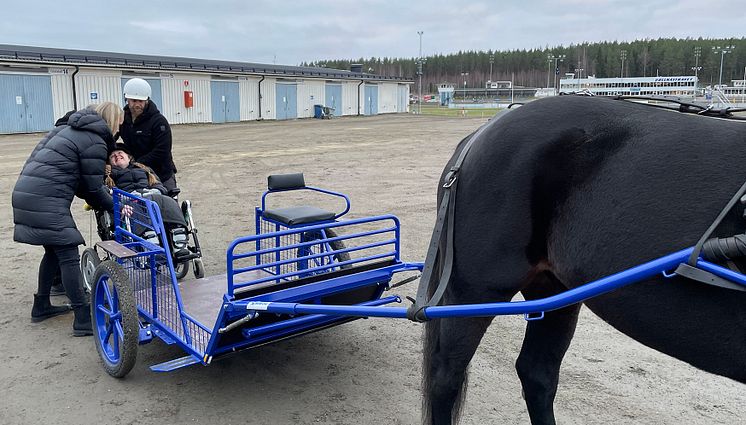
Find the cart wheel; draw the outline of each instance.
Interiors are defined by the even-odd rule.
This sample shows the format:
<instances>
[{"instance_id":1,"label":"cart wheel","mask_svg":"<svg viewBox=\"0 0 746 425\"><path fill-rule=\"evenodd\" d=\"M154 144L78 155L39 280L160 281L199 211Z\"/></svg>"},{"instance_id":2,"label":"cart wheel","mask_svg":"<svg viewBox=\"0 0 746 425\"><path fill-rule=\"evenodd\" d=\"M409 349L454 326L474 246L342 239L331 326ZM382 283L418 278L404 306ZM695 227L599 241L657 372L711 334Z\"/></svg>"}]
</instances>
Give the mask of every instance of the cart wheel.
<instances>
[{"instance_id":1,"label":"cart wheel","mask_svg":"<svg viewBox=\"0 0 746 425\"><path fill-rule=\"evenodd\" d=\"M190 261L185 261L180 263L176 263L174 267L175 269L176 279L179 280L183 279L188 273L189 271L189 265Z\"/></svg>"},{"instance_id":2,"label":"cart wheel","mask_svg":"<svg viewBox=\"0 0 746 425\"><path fill-rule=\"evenodd\" d=\"M351 259L349 252L340 253L334 254L334 260L337 262L342 262L347 261ZM333 250L341 250L345 248L345 244L342 240L328 242L330 246ZM334 230L330 229L325 229L326 234L328 238L333 238L338 236ZM339 266L343 269L349 268L352 266L348 264L347 265Z\"/></svg>"},{"instance_id":3,"label":"cart wheel","mask_svg":"<svg viewBox=\"0 0 746 425\"><path fill-rule=\"evenodd\" d=\"M83 278L84 286L87 292L91 293L96 267L102 262L94 248L86 248L83 252L81 256L80 266Z\"/></svg>"},{"instance_id":4,"label":"cart wheel","mask_svg":"<svg viewBox=\"0 0 746 425\"><path fill-rule=\"evenodd\" d=\"M311 231L304 234L303 239L306 242L311 242L315 240L322 239L321 231ZM334 254L332 258L333 263L337 263L350 260L350 256L348 252ZM331 249L335 251L345 249L344 241L338 240L328 242ZM320 252L315 252L315 246L299 250L298 256L301 257L311 254L317 254ZM327 238L334 238L338 236L336 232L331 229L324 229ZM349 264L338 267L345 269L351 267ZM316 264L318 267L320 264Z\"/></svg>"},{"instance_id":5,"label":"cart wheel","mask_svg":"<svg viewBox=\"0 0 746 425\"><path fill-rule=\"evenodd\" d=\"M91 295L92 325L94 332L94 341L105 370L112 376L119 378L124 377L134 366L136 358L139 338L139 326L138 315L133 292L130 286L128 276L122 267L114 261L108 260L98 265L94 277L94 285Z\"/></svg>"},{"instance_id":6,"label":"cart wheel","mask_svg":"<svg viewBox=\"0 0 746 425\"><path fill-rule=\"evenodd\" d=\"M205 273L205 271L202 260L201 258L197 258L193 260L194 262L193 270L195 277L195 278L200 279L204 277Z\"/></svg>"}]
</instances>

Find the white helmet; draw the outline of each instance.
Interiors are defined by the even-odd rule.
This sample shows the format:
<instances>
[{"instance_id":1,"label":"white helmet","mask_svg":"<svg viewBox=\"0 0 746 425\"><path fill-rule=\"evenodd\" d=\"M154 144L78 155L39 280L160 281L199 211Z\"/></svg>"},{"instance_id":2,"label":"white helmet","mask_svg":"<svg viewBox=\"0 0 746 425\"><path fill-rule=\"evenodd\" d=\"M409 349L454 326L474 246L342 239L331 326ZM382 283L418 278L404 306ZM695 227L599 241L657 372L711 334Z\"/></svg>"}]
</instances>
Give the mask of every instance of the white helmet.
<instances>
[{"instance_id":1,"label":"white helmet","mask_svg":"<svg viewBox=\"0 0 746 425\"><path fill-rule=\"evenodd\" d=\"M148 100L151 95L151 88L147 81L143 79L139 78L132 78L127 81L124 86L123 90L125 99L144 100Z\"/></svg>"}]
</instances>

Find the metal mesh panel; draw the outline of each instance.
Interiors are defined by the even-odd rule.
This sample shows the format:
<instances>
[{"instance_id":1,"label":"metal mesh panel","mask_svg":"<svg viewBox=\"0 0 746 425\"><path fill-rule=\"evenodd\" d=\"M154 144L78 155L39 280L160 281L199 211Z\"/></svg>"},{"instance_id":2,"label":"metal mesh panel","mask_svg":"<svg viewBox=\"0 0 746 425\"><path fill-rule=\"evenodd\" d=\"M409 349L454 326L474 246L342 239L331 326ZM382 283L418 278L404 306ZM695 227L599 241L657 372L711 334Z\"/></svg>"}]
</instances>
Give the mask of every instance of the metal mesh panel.
<instances>
[{"instance_id":1,"label":"metal mesh panel","mask_svg":"<svg viewBox=\"0 0 746 425\"><path fill-rule=\"evenodd\" d=\"M116 197L118 210L128 212L116 219L118 227L117 240L141 255L124 260L123 265L127 271L135 296L135 300L138 306L151 322L156 323L169 330L170 336L193 348L197 352L204 355L211 334L182 311L177 295L176 278L172 276L167 245L164 239L164 229L155 205L150 201L124 193L118 192Z\"/></svg>"},{"instance_id":2,"label":"metal mesh panel","mask_svg":"<svg viewBox=\"0 0 746 425\"><path fill-rule=\"evenodd\" d=\"M133 288L137 305L142 309L152 322L157 323L171 331L171 336L179 339L184 343L190 345L200 354L204 354L210 338L210 333L181 311L168 265L163 263L164 258L163 254L152 255L156 262L160 260L161 264L155 266L155 277L151 272L150 262L154 261L147 257L128 259L125 263Z\"/></svg>"},{"instance_id":3,"label":"metal mesh panel","mask_svg":"<svg viewBox=\"0 0 746 425\"><path fill-rule=\"evenodd\" d=\"M261 269L268 273L276 275L282 275L292 273L313 266L320 266L334 262L331 256L310 260L306 257L311 254L331 250L323 241L324 237L318 232L311 234L302 232L268 238L259 240L259 250L263 250L291 246L317 239L321 242L304 246L298 249L285 249L274 252L259 255L259 264L280 263ZM261 235L290 229L285 226L267 221L262 218L260 224ZM292 276L283 280L293 280L299 276ZM284 260L300 260L286 262ZM331 267L328 271L334 270ZM309 261L314 264L309 265Z\"/></svg>"},{"instance_id":4,"label":"metal mesh panel","mask_svg":"<svg viewBox=\"0 0 746 425\"><path fill-rule=\"evenodd\" d=\"M300 243L301 239L300 234L291 234L272 238L259 240L259 250L264 250L283 246L287 246ZM293 258L297 258L297 255L290 251L284 250L273 253L262 254L258 264L265 264L279 262ZM278 275L290 273L297 270L297 263L288 263L262 269L268 273ZM262 219L261 222L261 234L265 234L288 229L287 227L279 224L272 223Z\"/></svg>"}]
</instances>

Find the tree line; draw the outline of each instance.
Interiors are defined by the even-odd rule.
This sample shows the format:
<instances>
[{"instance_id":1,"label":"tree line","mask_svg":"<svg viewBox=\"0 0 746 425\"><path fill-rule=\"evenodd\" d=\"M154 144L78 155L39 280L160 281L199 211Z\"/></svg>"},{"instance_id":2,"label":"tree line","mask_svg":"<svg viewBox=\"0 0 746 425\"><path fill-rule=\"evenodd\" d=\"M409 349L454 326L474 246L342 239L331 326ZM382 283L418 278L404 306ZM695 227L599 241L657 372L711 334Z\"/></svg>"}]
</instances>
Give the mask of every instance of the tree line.
<instances>
[{"instance_id":1,"label":"tree line","mask_svg":"<svg viewBox=\"0 0 746 425\"><path fill-rule=\"evenodd\" d=\"M662 38L657 40L648 39L629 42L608 42L586 43L539 49L503 51L494 50L482 51L461 51L449 54L439 54L423 58L423 72L422 76L423 92L436 93L438 84L449 83L457 87L484 87L487 81L513 81L515 86L538 87L553 87L556 73L563 79L568 72L581 77L594 76L598 78L619 77L636 77L698 75L701 84L719 84L721 55L723 60L722 83L730 85L731 80L744 78L746 71L746 38L734 39L690 39ZM364 72L385 76L398 76L418 81L417 70L417 58L370 58L317 61L300 65L345 69L350 69L350 64L362 64ZM729 53L721 54L726 46L733 46Z\"/></svg>"}]
</instances>

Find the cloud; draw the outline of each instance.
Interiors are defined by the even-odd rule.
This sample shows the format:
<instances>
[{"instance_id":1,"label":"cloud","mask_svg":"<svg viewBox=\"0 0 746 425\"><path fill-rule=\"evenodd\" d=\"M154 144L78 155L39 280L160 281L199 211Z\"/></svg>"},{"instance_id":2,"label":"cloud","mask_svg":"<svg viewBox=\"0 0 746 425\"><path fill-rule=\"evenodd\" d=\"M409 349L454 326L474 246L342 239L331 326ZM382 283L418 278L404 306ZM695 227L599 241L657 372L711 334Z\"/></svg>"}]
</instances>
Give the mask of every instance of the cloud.
<instances>
[{"instance_id":1,"label":"cloud","mask_svg":"<svg viewBox=\"0 0 746 425\"><path fill-rule=\"evenodd\" d=\"M187 36L191 38L202 37L208 34L208 29L202 24L193 22L190 20L169 19L167 20L136 21L130 21L129 25L133 27L135 31L141 30L146 31L149 36L158 36L159 33L165 35Z\"/></svg>"},{"instance_id":2,"label":"cloud","mask_svg":"<svg viewBox=\"0 0 746 425\"><path fill-rule=\"evenodd\" d=\"M270 63L295 64L323 59L354 59L362 57L416 57L419 49L418 31L423 31L422 46L425 55L471 50L520 50L599 41L629 41L645 38L676 37L708 38L743 37L743 24L746 20L746 9L724 0L711 0L705 3L698 0L569 0L507 1L415 0L405 1L371 0L346 1L338 0L295 1L191 0L154 0L145 7L132 8L130 4L89 1L82 2L85 13L70 13L61 18L59 4L50 0L32 0L23 2L8 2L4 6L5 23L0 28L0 39L3 43L133 53Z\"/></svg>"}]
</instances>

